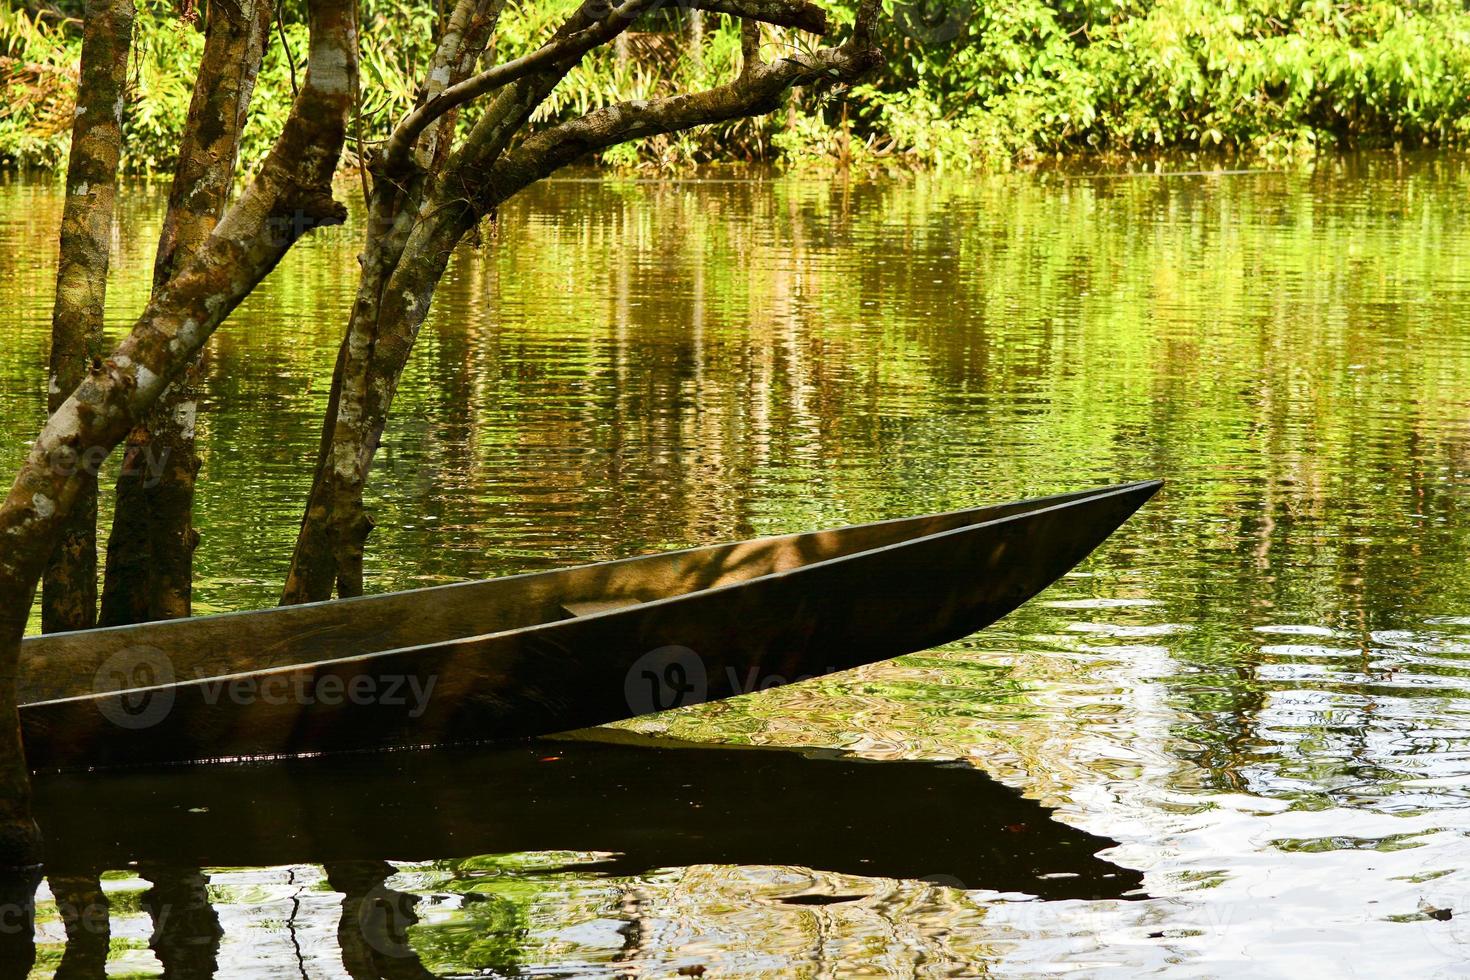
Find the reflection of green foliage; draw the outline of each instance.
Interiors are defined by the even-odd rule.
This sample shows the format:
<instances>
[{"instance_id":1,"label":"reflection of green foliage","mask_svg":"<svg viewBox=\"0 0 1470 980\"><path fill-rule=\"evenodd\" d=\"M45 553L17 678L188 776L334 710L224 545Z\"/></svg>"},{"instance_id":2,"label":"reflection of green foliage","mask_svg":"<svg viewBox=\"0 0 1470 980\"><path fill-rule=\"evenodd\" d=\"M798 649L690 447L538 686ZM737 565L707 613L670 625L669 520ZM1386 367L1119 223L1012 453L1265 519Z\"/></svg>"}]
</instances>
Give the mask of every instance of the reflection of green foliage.
<instances>
[{"instance_id":1,"label":"reflection of green foliage","mask_svg":"<svg viewBox=\"0 0 1470 980\"><path fill-rule=\"evenodd\" d=\"M1377 838L1365 838L1338 836L1301 839L1278 839L1271 842L1272 847L1288 853L1316 853L1341 850L1368 850L1382 852L1412 849L1425 846L1423 831L1413 833L1393 834Z\"/></svg>"},{"instance_id":2,"label":"reflection of green foliage","mask_svg":"<svg viewBox=\"0 0 1470 980\"><path fill-rule=\"evenodd\" d=\"M547 875L544 869L575 864L588 856L570 852L542 852L530 854L485 855L438 862L411 869L417 891L456 895L460 906L452 913L427 915L424 903L418 907L423 920L410 931L410 944L429 971L440 974L488 971L501 975L512 973L523 962L553 962L566 952L545 931L556 922L580 917L595 918L605 913L602 902L606 889L595 882L568 875ZM554 898L554 909L544 907Z\"/></svg>"},{"instance_id":3,"label":"reflection of green foliage","mask_svg":"<svg viewBox=\"0 0 1470 980\"><path fill-rule=\"evenodd\" d=\"M410 942L415 952L430 971L440 973L452 970L490 971L497 976L512 973L518 963L524 960L527 934L522 921L524 912L506 895L476 891L474 895L480 900L466 904L451 921L417 925L410 931Z\"/></svg>"},{"instance_id":4,"label":"reflection of green foliage","mask_svg":"<svg viewBox=\"0 0 1470 980\"><path fill-rule=\"evenodd\" d=\"M152 978L158 975L156 969L144 968L131 970L121 966L117 960L126 954L148 949L147 943L141 940L113 937L109 939L108 952L109 967L106 976L111 980L131 980L135 978ZM33 977L48 977L56 975L66 951L66 942L50 943L37 942L34 966L29 975Z\"/></svg>"}]
</instances>

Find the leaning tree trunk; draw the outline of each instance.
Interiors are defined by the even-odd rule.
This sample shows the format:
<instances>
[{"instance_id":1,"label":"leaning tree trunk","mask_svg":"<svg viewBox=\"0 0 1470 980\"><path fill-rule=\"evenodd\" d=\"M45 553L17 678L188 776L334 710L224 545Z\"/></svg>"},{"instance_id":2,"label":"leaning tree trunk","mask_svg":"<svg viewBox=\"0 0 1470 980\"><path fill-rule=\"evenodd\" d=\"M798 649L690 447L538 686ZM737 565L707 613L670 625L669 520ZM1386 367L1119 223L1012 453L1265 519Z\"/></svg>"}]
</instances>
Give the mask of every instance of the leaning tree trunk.
<instances>
[{"instance_id":1,"label":"leaning tree trunk","mask_svg":"<svg viewBox=\"0 0 1470 980\"><path fill-rule=\"evenodd\" d=\"M90 363L104 352L103 320L121 143L121 117L134 11L133 0L88 0L85 8L81 65L67 173L49 367L48 412L55 412L82 379ZM95 626L97 601L97 458L83 458L77 462L83 470L83 485L45 571L42 593L42 627L48 633Z\"/></svg>"},{"instance_id":2,"label":"leaning tree trunk","mask_svg":"<svg viewBox=\"0 0 1470 980\"><path fill-rule=\"evenodd\" d=\"M0 867L33 863L39 855L39 837L30 814L29 781L16 707L16 679L20 644L39 579L70 511L85 488L76 459L109 453L150 410L165 390L192 362L219 324L263 279L301 236L314 227L343 223L346 209L332 198L331 180L339 159L357 89L357 39L353 0L308 0L311 46L306 79L276 142L247 191L232 206L191 260L154 294L133 329L109 357L93 363L82 382L50 417L33 444L0 508Z\"/></svg>"},{"instance_id":3,"label":"leaning tree trunk","mask_svg":"<svg viewBox=\"0 0 1470 980\"><path fill-rule=\"evenodd\" d=\"M378 168L370 193L367 237L358 292L336 363L312 485L282 597L282 605L329 599L335 587L342 597L362 594L362 551L373 524L361 503L363 485L382 427L374 424L364 408L371 382L372 355L378 343L382 307L391 300L386 291L414 232L421 230L415 217L424 202L428 173L440 170L446 161L458 106L424 123L391 169ZM441 98L446 90L465 81L490 39L505 0L459 0L436 46L418 102L419 108ZM440 251L445 262L457 236Z\"/></svg>"},{"instance_id":4,"label":"leaning tree trunk","mask_svg":"<svg viewBox=\"0 0 1470 980\"><path fill-rule=\"evenodd\" d=\"M199 537L193 525L193 501L199 461L195 449L196 389L203 371L202 352L129 436L118 481L101 604L101 625L114 626L191 615L193 558ZM243 0L238 4L211 4L207 13L206 38L155 261L153 287L159 289L195 254L224 214L230 196L241 136L273 15L270 0Z\"/></svg>"}]
</instances>

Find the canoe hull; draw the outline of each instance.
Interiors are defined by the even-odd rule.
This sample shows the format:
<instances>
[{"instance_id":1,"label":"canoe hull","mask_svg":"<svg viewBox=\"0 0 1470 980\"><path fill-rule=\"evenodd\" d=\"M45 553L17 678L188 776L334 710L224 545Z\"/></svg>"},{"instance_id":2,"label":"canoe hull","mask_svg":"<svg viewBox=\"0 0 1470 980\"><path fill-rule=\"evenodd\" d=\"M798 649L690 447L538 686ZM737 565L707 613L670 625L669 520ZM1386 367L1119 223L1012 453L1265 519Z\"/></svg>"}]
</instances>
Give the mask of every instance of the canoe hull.
<instances>
[{"instance_id":1,"label":"canoe hull","mask_svg":"<svg viewBox=\"0 0 1470 980\"><path fill-rule=\"evenodd\" d=\"M280 756L523 738L574 729L769 688L952 642L994 622L1051 584L1101 543L1158 489L1157 483L1130 485L831 559L724 586L511 631L266 671L204 678L24 705L21 718L32 767L50 769Z\"/></svg>"}]
</instances>

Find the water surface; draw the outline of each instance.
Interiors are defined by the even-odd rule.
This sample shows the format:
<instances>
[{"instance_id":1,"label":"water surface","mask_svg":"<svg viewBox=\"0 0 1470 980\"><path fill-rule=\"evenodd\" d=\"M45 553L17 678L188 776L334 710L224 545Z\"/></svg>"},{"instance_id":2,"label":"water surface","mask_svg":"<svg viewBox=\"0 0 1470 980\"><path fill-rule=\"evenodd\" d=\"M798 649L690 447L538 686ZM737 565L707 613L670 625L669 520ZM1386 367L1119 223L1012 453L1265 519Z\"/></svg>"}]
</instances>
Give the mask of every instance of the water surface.
<instances>
[{"instance_id":1,"label":"water surface","mask_svg":"<svg viewBox=\"0 0 1470 980\"><path fill-rule=\"evenodd\" d=\"M44 783L65 855L103 876L112 901L112 972L159 973L161 958L200 955L226 975L678 976L816 976L1461 974L1470 944L1470 269L1470 159L1344 160L1308 173L1162 177L1044 175L900 182L563 180L540 186L503 209L481 248L457 256L406 376L371 490L370 589L393 589L572 564L769 533L864 521L1158 475L1169 487L1079 570L999 625L958 644L797 687L636 722L639 736L526 750L273 767L233 775L157 774ZM198 608L213 611L269 606L277 596L306 490L336 344L355 283L357 231L349 225L300 246L218 334L204 395ZM49 183L0 185L0 266L7 339L0 352L0 464L12 468L39 424L60 195ZM146 293L163 191L139 186L125 195L108 306L120 333ZM129 816L91 843L65 819L88 799L116 802ZM57 969L65 940L54 906L42 901L39 974ZM173 928L155 931L156 910L203 897ZM749 760L728 746L800 747Z\"/></svg>"}]
</instances>

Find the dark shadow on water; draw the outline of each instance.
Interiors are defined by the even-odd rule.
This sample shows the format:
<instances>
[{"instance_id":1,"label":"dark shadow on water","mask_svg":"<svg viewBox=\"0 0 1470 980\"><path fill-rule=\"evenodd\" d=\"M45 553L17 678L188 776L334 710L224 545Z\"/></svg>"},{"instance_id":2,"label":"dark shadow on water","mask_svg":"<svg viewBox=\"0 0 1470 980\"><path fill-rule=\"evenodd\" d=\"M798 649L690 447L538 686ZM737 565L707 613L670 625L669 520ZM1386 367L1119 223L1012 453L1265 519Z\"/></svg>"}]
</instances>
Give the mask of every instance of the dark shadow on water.
<instances>
[{"instance_id":1,"label":"dark shadow on water","mask_svg":"<svg viewBox=\"0 0 1470 980\"><path fill-rule=\"evenodd\" d=\"M41 879L40 871L28 870L11 872L0 872L0 980L27 977L34 963L36 955L34 933L36 889Z\"/></svg>"},{"instance_id":2,"label":"dark shadow on water","mask_svg":"<svg viewBox=\"0 0 1470 980\"><path fill-rule=\"evenodd\" d=\"M907 761L870 762L831 752L699 747L594 733L506 747L346 756L285 762L42 776L36 780L37 810L56 868L88 869L71 890L90 893L98 870L135 867L154 884L148 894L181 911L154 939L154 948L208 976L220 941L219 920L206 905L201 869L321 864L332 887L346 896L339 939L352 976L372 975L375 949L405 943L415 900L385 887L392 861L419 861L511 852L610 851L605 862L575 865L576 871L620 876L696 864L799 866L854 876L927 880L956 887L1022 893L1046 899L1118 899L1140 889L1142 876L1096 856L1116 842L1063 825L1044 807L969 767ZM384 935L365 944L355 940L354 921ZM413 968L394 955L396 968Z\"/></svg>"}]
</instances>

